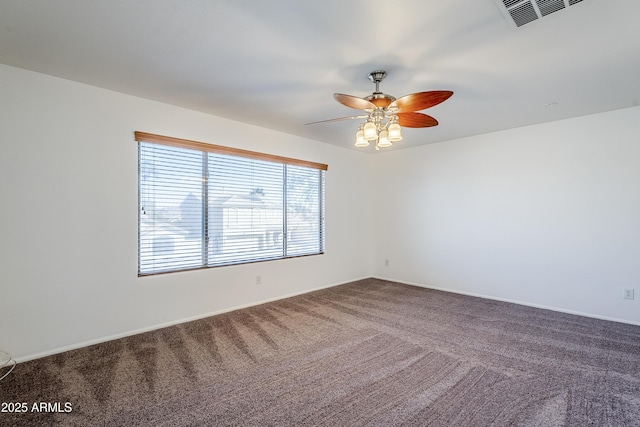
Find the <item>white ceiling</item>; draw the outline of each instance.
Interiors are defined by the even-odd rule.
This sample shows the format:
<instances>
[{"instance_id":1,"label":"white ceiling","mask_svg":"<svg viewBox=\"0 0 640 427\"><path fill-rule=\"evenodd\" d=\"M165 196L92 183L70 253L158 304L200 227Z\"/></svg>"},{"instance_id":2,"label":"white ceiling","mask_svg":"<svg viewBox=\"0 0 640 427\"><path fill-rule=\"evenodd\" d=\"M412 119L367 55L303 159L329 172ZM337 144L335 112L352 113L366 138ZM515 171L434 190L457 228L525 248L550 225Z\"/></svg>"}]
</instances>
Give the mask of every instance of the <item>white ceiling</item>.
<instances>
[{"instance_id":1,"label":"white ceiling","mask_svg":"<svg viewBox=\"0 0 640 427\"><path fill-rule=\"evenodd\" d=\"M640 0L587 0L517 29L508 22L494 0L314 0L0 0L0 63L2 63L209 113L345 147L352 147L358 122L347 121L305 126L309 122L359 114L333 100L334 91L364 97L375 89L365 75L378 68L389 72L380 89L396 97L426 90L453 90L455 95L444 103L425 111L441 123L434 128L404 130L405 137L394 149L634 106L640 104Z\"/></svg>"}]
</instances>

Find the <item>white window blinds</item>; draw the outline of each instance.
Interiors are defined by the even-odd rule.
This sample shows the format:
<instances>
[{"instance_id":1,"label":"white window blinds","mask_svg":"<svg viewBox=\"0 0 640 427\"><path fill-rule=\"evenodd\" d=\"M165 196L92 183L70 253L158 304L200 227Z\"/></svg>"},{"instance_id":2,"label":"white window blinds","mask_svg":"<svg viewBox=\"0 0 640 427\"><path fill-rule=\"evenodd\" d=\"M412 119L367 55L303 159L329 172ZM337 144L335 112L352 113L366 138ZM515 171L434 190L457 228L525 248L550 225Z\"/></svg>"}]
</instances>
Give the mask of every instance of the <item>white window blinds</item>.
<instances>
[{"instance_id":1,"label":"white window blinds","mask_svg":"<svg viewBox=\"0 0 640 427\"><path fill-rule=\"evenodd\" d=\"M317 254L324 253L324 177L325 165L212 145L136 132L139 152L139 276L175 271Z\"/></svg>"}]
</instances>

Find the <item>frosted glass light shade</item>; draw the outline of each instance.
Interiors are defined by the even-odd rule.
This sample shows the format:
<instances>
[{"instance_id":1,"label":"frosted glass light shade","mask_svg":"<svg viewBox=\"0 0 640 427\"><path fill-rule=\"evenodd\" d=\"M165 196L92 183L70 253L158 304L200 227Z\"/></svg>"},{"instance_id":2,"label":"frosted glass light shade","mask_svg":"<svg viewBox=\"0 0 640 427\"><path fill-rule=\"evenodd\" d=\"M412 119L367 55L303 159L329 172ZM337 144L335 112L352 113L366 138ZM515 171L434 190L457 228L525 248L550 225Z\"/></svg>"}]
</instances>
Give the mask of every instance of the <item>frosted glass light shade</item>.
<instances>
[{"instance_id":1,"label":"frosted glass light shade","mask_svg":"<svg viewBox=\"0 0 640 427\"><path fill-rule=\"evenodd\" d=\"M356 139L355 146L358 147L366 147L370 144L368 140L364 139L364 132L361 128L356 134Z\"/></svg>"},{"instance_id":2,"label":"frosted glass light shade","mask_svg":"<svg viewBox=\"0 0 640 427\"><path fill-rule=\"evenodd\" d=\"M396 142L402 140L401 128L399 124L395 123L392 124L388 126L388 137L389 141L394 142Z\"/></svg>"},{"instance_id":3,"label":"frosted glass light shade","mask_svg":"<svg viewBox=\"0 0 640 427\"><path fill-rule=\"evenodd\" d=\"M377 126L372 122L367 122L364 126L364 139L368 140L369 141L374 140L378 138L377 131Z\"/></svg>"},{"instance_id":4,"label":"frosted glass light shade","mask_svg":"<svg viewBox=\"0 0 640 427\"><path fill-rule=\"evenodd\" d=\"M388 138L389 134L388 130L384 130L380 132L377 146L383 148L388 147L392 145L391 140L390 142Z\"/></svg>"}]
</instances>

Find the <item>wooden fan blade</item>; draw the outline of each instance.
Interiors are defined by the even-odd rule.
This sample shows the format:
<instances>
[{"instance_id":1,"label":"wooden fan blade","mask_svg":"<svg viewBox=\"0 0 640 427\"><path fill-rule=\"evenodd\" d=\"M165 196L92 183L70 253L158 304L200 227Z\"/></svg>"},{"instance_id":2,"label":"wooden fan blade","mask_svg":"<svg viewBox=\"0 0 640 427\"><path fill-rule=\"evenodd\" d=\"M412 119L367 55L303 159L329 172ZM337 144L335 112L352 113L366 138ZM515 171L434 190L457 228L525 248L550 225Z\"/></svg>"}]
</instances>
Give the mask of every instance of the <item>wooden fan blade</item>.
<instances>
[{"instance_id":1,"label":"wooden fan blade","mask_svg":"<svg viewBox=\"0 0 640 427\"><path fill-rule=\"evenodd\" d=\"M365 115L361 115L357 116L352 116L337 118L319 121L307 123L304 125L310 125L324 123L334 122L347 120L360 119L366 118L369 116Z\"/></svg>"},{"instance_id":2,"label":"wooden fan blade","mask_svg":"<svg viewBox=\"0 0 640 427\"><path fill-rule=\"evenodd\" d=\"M398 124L403 127L414 128L432 127L438 125L438 121L434 118L428 115L422 113L416 112L408 112L404 113L400 113L396 114L398 118Z\"/></svg>"},{"instance_id":3,"label":"wooden fan blade","mask_svg":"<svg viewBox=\"0 0 640 427\"><path fill-rule=\"evenodd\" d=\"M443 102L453 95L453 91L428 91L426 92L421 92L408 95L401 97L390 104L389 107L396 107L398 112L413 112L432 107Z\"/></svg>"},{"instance_id":4,"label":"wooden fan blade","mask_svg":"<svg viewBox=\"0 0 640 427\"><path fill-rule=\"evenodd\" d=\"M364 99L349 95L337 93L334 94L334 99L340 103L348 107L360 110L372 109L375 110L377 106L371 102Z\"/></svg>"}]
</instances>

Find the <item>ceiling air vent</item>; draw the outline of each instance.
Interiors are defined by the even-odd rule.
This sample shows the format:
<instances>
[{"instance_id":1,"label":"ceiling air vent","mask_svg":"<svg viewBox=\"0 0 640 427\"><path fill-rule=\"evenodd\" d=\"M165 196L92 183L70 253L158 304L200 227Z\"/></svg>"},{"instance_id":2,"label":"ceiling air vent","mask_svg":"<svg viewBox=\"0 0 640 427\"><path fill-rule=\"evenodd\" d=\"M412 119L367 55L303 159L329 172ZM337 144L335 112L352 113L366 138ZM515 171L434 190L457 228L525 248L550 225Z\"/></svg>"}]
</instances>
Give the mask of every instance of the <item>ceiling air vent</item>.
<instances>
[{"instance_id":1,"label":"ceiling air vent","mask_svg":"<svg viewBox=\"0 0 640 427\"><path fill-rule=\"evenodd\" d=\"M513 23L516 27L520 27L526 24L563 9L581 2L583 0L495 0L501 10L509 22Z\"/></svg>"},{"instance_id":2,"label":"ceiling air vent","mask_svg":"<svg viewBox=\"0 0 640 427\"><path fill-rule=\"evenodd\" d=\"M531 2L530 1L526 1L509 9L509 13L515 24L519 27L535 20L538 19L538 15Z\"/></svg>"}]
</instances>

